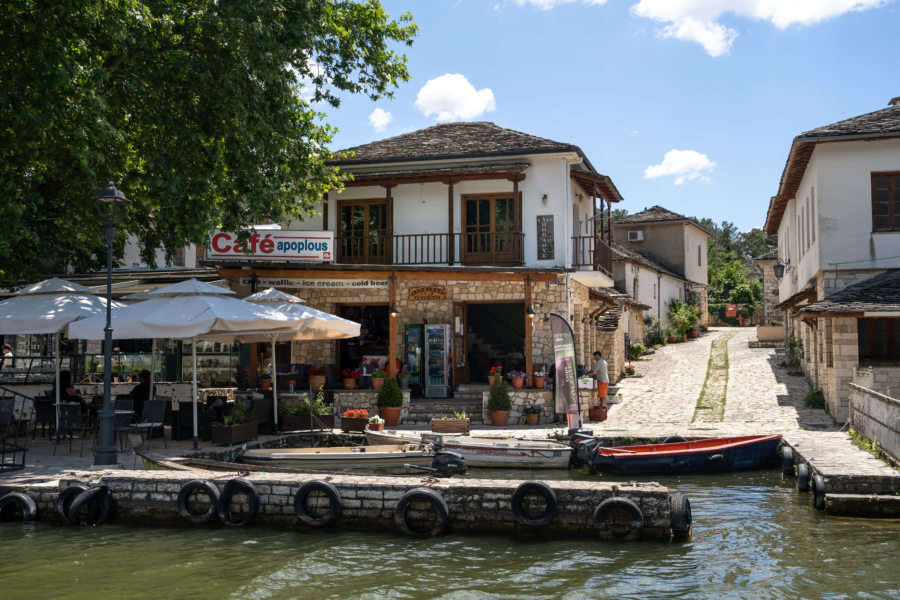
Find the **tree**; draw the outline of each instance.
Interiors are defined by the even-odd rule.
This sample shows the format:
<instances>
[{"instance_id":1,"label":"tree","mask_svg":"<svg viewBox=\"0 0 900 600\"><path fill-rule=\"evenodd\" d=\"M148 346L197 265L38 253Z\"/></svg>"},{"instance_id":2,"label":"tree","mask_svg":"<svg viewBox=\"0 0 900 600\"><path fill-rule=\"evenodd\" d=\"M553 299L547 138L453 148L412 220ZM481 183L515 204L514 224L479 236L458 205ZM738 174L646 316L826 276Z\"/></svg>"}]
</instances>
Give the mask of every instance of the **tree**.
<instances>
[{"instance_id":1,"label":"tree","mask_svg":"<svg viewBox=\"0 0 900 600\"><path fill-rule=\"evenodd\" d=\"M737 247L740 258L747 260L761 256L765 254L771 249L768 240L768 236L764 230L760 228L754 228L747 232L742 232L737 235Z\"/></svg>"},{"instance_id":2,"label":"tree","mask_svg":"<svg viewBox=\"0 0 900 600\"><path fill-rule=\"evenodd\" d=\"M340 174L325 162L334 155L327 149L334 132L316 106L337 105L344 94L389 95L399 82L409 80L405 58L391 47L411 44L418 30L408 13L392 21L377 0L282 0L278 3L223 0L13 0L5 4L0 23L0 189L0 215L6 231L0 243L0 284L37 279L41 269L93 269L105 264L105 247L93 196L111 180L131 199L117 242L120 252L126 230L137 237L148 265L160 246L171 259L179 246L189 243L205 244L214 228L236 231L269 218L308 216L324 192L341 186Z\"/></svg>"}]
</instances>

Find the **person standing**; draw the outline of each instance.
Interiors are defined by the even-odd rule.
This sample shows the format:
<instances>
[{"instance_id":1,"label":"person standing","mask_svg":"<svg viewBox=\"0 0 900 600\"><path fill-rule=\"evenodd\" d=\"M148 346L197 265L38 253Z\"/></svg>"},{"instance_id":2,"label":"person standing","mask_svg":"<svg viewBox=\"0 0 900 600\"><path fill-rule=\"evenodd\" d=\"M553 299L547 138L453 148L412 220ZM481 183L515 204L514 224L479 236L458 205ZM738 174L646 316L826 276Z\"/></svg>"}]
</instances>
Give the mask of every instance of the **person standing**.
<instances>
[{"instance_id":1,"label":"person standing","mask_svg":"<svg viewBox=\"0 0 900 600\"><path fill-rule=\"evenodd\" d=\"M5 343L2 347L2 352L0 352L0 372L4 367L11 368L13 365L13 356L11 346Z\"/></svg>"},{"instance_id":2,"label":"person standing","mask_svg":"<svg viewBox=\"0 0 900 600\"><path fill-rule=\"evenodd\" d=\"M598 385L598 398L602 410L606 408L606 399L609 381L608 374L608 367L607 362L603 359L600 351L596 350L593 352L594 364L588 374L592 374L597 381Z\"/></svg>"}]
</instances>

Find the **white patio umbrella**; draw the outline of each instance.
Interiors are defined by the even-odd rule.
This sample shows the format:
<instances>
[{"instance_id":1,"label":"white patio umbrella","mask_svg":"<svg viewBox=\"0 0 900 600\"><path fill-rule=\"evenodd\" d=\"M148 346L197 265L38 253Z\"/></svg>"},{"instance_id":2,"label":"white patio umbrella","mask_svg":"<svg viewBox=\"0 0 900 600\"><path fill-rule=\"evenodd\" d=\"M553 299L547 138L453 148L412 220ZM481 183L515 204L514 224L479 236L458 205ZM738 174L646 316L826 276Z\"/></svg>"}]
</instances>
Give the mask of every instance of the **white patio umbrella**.
<instances>
[{"instance_id":1,"label":"white patio umbrella","mask_svg":"<svg viewBox=\"0 0 900 600\"><path fill-rule=\"evenodd\" d=\"M293 325L288 316L270 308L229 297L234 291L192 279L145 293L150 299L116 309L111 314L112 335L113 339L159 338L192 339L192 399L194 446L198 446L196 339L203 335L234 336L243 331L269 331L285 329ZM90 318L71 324L68 331L69 337L79 339L100 339L104 337L105 316Z\"/></svg>"},{"instance_id":2,"label":"white patio umbrella","mask_svg":"<svg viewBox=\"0 0 900 600\"><path fill-rule=\"evenodd\" d=\"M54 334L56 351L55 369L56 393L55 404L59 406L60 394L60 363L59 340L60 334L70 323L96 315L104 316L106 309L106 299L100 296L92 289L60 278L52 278L29 286L16 292L12 297L0 302L0 334L18 335L35 334ZM112 308L121 307L121 304L114 302Z\"/></svg>"},{"instance_id":3,"label":"white patio umbrella","mask_svg":"<svg viewBox=\"0 0 900 600\"><path fill-rule=\"evenodd\" d=\"M360 333L360 324L304 305L302 299L273 288L269 288L244 298L245 301L267 306L287 315L293 325L289 331L266 331L244 332L235 335L236 339L245 342L270 342L272 346L272 356L273 364L272 381L274 412L274 420L276 427L278 423L277 372L277 364L275 360L275 345L277 341L295 341L341 339L357 337ZM211 339L209 335L204 339ZM218 336L212 336L213 340Z\"/></svg>"}]
</instances>

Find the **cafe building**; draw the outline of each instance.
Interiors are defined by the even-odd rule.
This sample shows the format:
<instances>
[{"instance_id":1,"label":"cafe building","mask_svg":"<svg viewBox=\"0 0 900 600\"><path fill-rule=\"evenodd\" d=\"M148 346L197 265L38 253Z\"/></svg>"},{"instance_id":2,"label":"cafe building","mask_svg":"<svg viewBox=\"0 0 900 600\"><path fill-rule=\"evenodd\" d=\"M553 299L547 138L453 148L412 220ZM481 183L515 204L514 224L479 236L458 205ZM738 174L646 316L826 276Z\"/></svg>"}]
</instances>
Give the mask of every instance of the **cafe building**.
<instances>
[{"instance_id":1,"label":"cafe building","mask_svg":"<svg viewBox=\"0 0 900 600\"><path fill-rule=\"evenodd\" d=\"M447 397L455 386L486 383L492 366L525 371L529 377L554 363L548 315L555 312L566 317L574 330L578 364L588 366L592 349L601 348L609 355L625 356L621 328L609 323L610 306L623 320L629 318L629 304L601 290L613 287L609 223L610 205L622 199L611 179L597 170L578 147L503 128L488 122L442 124L349 149L348 157L332 164L351 176L343 190L325 195L314 218L281 223L281 230L257 230L244 247L233 232L215 232L210 240L206 260L241 298L270 286L300 297L310 306L361 323L361 336L350 340L293 342L279 345L273 361L261 343L250 357L251 378L273 363L280 370L290 365L325 365L334 381L342 370L377 364L393 376L402 368L411 378L410 384L425 397Z\"/></svg>"}]
</instances>

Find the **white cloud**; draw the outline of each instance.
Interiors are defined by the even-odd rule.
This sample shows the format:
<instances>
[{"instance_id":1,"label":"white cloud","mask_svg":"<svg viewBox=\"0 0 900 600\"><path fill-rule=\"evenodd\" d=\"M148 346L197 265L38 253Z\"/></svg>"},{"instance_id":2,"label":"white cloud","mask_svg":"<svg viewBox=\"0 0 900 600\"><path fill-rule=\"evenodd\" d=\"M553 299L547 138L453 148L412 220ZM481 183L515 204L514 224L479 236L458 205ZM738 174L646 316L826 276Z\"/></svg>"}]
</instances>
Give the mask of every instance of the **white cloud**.
<instances>
[{"instance_id":1,"label":"white cloud","mask_svg":"<svg viewBox=\"0 0 900 600\"><path fill-rule=\"evenodd\" d=\"M532 5L540 9L546 10L550 10L559 5L566 4L579 1L585 4L597 5L601 5L605 4L607 0L516 0L517 5Z\"/></svg>"},{"instance_id":2,"label":"white cloud","mask_svg":"<svg viewBox=\"0 0 900 600\"><path fill-rule=\"evenodd\" d=\"M478 90L461 74L448 74L427 81L418 93L415 105L425 116L437 115L436 121L468 120L495 110L494 94L490 88L485 88Z\"/></svg>"},{"instance_id":3,"label":"white cloud","mask_svg":"<svg viewBox=\"0 0 900 600\"><path fill-rule=\"evenodd\" d=\"M675 185L681 185L686 181L698 180L709 183L709 178L702 172L711 170L717 163L710 161L706 155L692 150L680 150L674 149L667 152L661 164L648 166L644 172L644 179L651 179L669 176L675 176Z\"/></svg>"},{"instance_id":4,"label":"white cloud","mask_svg":"<svg viewBox=\"0 0 900 600\"><path fill-rule=\"evenodd\" d=\"M369 116L369 121L376 131L384 131L387 126L392 120L392 114L380 108L375 108Z\"/></svg>"},{"instance_id":5,"label":"white cloud","mask_svg":"<svg viewBox=\"0 0 900 600\"><path fill-rule=\"evenodd\" d=\"M723 15L730 14L749 19L769 22L781 30L793 25L808 26L854 11L862 11L882 6L891 0L666 0L641 0L630 9L634 15L651 19L667 25L657 33L664 38L673 38L700 43L709 55L715 57L728 53L738 34L736 30L727 27L719 22Z\"/></svg>"}]
</instances>

